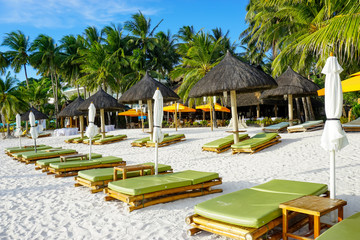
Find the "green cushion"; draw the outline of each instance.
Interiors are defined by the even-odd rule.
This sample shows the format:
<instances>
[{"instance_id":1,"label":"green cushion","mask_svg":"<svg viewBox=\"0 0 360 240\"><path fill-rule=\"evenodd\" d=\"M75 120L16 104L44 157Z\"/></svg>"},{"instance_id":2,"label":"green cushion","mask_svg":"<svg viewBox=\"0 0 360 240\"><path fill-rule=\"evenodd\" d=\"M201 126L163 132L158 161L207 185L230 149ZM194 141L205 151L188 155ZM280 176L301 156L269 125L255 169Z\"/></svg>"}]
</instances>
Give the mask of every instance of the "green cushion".
<instances>
[{"instance_id":1,"label":"green cushion","mask_svg":"<svg viewBox=\"0 0 360 240\"><path fill-rule=\"evenodd\" d=\"M278 217L281 216L281 209L279 209L279 204L305 195L320 194L326 192L327 189L324 184L302 182L282 180L273 180L267 183L259 185L249 189L245 189L235 192L223 195L199 204L195 206L195 212L205 217L216 220L232 224L239 225L246 227L258 228Z\"/></svg>"},{"instance_id":2,"label":"green cushion","mask_svg":"<svg viewBox=\"0 0 360 240\"><path fill-rule=\"evenodd\" d=\"M30 149L34 149L34 146L30 146L25 148L23 147L13 147L5 148L6 153L7 152L11 152L15 150L15 151L17 150ZM42 145L36 145L39 147L48 146L46 145L40 144Z\"/></svg>"},{"instance_id":3,"label":"green cushion","mask_svg":"<svg viewBox=\"0 0 360 240\"><path fill-rule=\"evenodd\" d=\"M145 143L149 141L150 141L150 137L147 137L139 139L133 141L133 143ZM164 136L165 137L169 136L169 134L167 133L165 133Z\"/></svg>"},{"instance_id":4,"label":"green cushion","mask_svg":"<svg viewBox=\"0 0 360 240\"><path fill-rule=\"evenodd\" d=\"M220 148L227 145L232 144L234 142L233 135L229 135L229 136L219 139L213 141L205 144L204 143L203 147L212 148ZM247 135L249 134L239 134L239 140L241 140L249 136Z\"/></svg>"},{"instance_id":5,"label":"green cushion","mask_svg":"<svg viewBox=\"0 0 360 240\"><path fill-rule=\"evenodd\" d=\"M95 169L79 171L78 174L79 177L95 182L96 181L102 181L109 180L113 179L113 168L103 168L101 169ZM167 171L171 169L171 166L162 164L158 164L158 171L159 173ZM127 172L127 177L132 177L139 176L141 172L137 171L133 171L131 172ZM122 172L118 170L118 178L121 179L122 177ZM144 173L146 174L150 174L151 170L145 170ZM154 163L144 163L141 165L154 165Z\"/></svg>"},{"instance_id":6,"label":"green cushion","mask_svg":"<svg viewBox=\"0 0 360 240\"><path fill-rule=\"evenodd\" d=\"M108 185L109 188L115 191L126 194L131 195L138 195L169 189L191 185L191 180L180 179L175 177L171 177L171 174L165 174L163 175L150 175L127 179L119 181L111 182Z\"/></svg>"},{"instance_id":7,"label":"green cushion","mask_svg":"<svg viewBox=\"0 0 360 240\"><path fill-rule=\"evenodd\" d=\"M98 158L91 160L83 160L77 161L63 162L51 163L48 165L52 168L57 169L62 169L80 167L87 166L91 166L100 164L113 163L121 162L122 160L122 158L115 157L111 156L107 156L107 157Z\"/></svg>"},{"instance_id":8,"label":"green cushion","mask_svg":"<svg viewBox=\"0 0 360 240\"><path fill-rule=\"evenodd\" d=\"M249 139L242 141L236 144L231 145L232 148L241 149L248 149L253 148L269 141L276 137L279 134L277 133L259 133Z\"/></svg>"},{"instance_id":9,"label":"green cushion","mask_svg":"<svg viewBox=\"0 0 360 240\"><path fill-rule=\"evenodd\" d=\"M21 156L26 159L30 159L42 157L47 157L51 158L53 156L59 156L63 154L67 154L76 153L76 150L70 149L57 149L57 151L49 152L44 151L40 151L36 153L34 152L29 152L31 153L26 152Z\"/></svg>"},{"instance_id":10,"label":"green cushion","mask_svg":"<svg viewBox=\"0 0 360 240\"><path fill-rule=\"evenodd\" d=\"M172 140L185 137L185 135L183 134L173 134L175 135L171 135L164 137L163 142L172 141ZM153 141L149 141L146 143L154 143Z\"/></svg>"},{"instance_id":11,"label":"green cushion","mask_svg":"<svg viewBox=\"0 0 360 240\"><path fill-rule=\"evenodd\" d=\"M276 130L284 128L289 126L289 123L287 122L279 122L281 123L271 125L263 128L265 129L263 130Z\"/></svg>"},{"instance_id":12,"label":"green cushion","mask_svg":"<svg viewBox=\"0 0 360 240\"><path fill-rule=\"evenodd\" d=\"M49 166L50 163L55 163L60 162L60 158L61 157L57 158L44 159L36 161L37 165L42 166ZM102 156L101 154L93 153L91 154L92 158L92 159L99 158L103 157ZM79 161L80 159L80 157L75 157L77 158L71 158L66 160L66 162L69 161ZM89 154L87 154L87 159L89 156Z\"/></svg>"},{"instance_id":13,"label":"green cushion","mask_svg":"<svg viewBox=\"0 0 360 240\"><path fill-rule=\"evenodd\" d=\"M126 135L115 135L117 136L107 137L106 137L102 139L97 140L94 142L100 143L104 143L106 142L120 139L125 138L128 136Z\"/></svg>"},{"instance_id":14,"label":"green cushion","mask_svg":"<svg viewBox=\"0 0 360 240\"><path fill-rule=\"evenodd\" d=\"M35 154L35 151L33 150L29 151L16 153L13 153L12 156L16 158L23 157L21 156L26 155ZM60 147L56 147L58 148L53 148L45 149L37 151L37 153L40 153L44 151L44 150L48 150L53 149L62 150L62 148Z\"/></svg>"},{"instance_id":15,"label":"green cushion","mask_svg":"<svg viewBox=\"0 0 360 240\"><path fill-rule=\"evenodd\" d=\"M214 179L219 178L219 177L218 173L212 172L203 172L191 170L185 170L187 171L183 171L170 174L172 175L170 176L175 177L177 178L191 181L191 182L193 185L209 181Z\"/></svg>"},{"instance_id":16,"label":"green cushion","mask_svg":"<svg viewBox=\"0 0 360 240\"><path fill-rule=\"evenodd\" d=\"M251 189L261 191L276 193L288 194L301 195L319 195L325 193L328 189L327 185L325 184L324 184L305 182L286 180L275 179L268 182L251 188Z\"/></svg>"},{"instance_id":17,"label":"green cushion","mask_svg":"<svg viewBox=\"0 0 360 240\"><path fill-rule=\"evenodd\" d=\"M27 152L34 151L34 148L32 147L30 148L22 148L12 149L6 152L12 153ZM37 147L37 150L43 150L50 149L53 147L45 145L41 145Z\"/></svg>"},{"instance_id":18,"label":"green cushion","mask_svg":"<svg viewBox=\"0 0 360 240\"><path fill-rule=\"evenodd\" d=\"M323 123L323 120L317 120L315 121L307 121L301 124L295 126L291 126L287 128L289 129L305 128L313 127L311 126L317 125Z\"/></svg>"},{"instance_id":19,"label":"green cushion","mask_svg":"<svg viewBox=\"0 0 360 240\"><path fill-rule=\"evenodd\" d=\"M317 238L315 239L320 240L341 240L339 239L346 240L355 240L360 238L360 213L357 213L349 217L338 223L329 229L327 230Z\"/></svg>"},{"instance_id":20,"label":"green cushion","mask_svg":"<svg viewBox=\"0 0 360 240\"><path fill-rule=\"evenodd\" d=\"M102 136L100 135L96 135L96 136L92 138L92 140L93 142L101 139ZM89 143L90 141L90 140L88 137L87 139L83 139L83 141L81 142L85 143ZM113 137L115 135L106 135L105 138Z\"/></svg>"}]
</instances>

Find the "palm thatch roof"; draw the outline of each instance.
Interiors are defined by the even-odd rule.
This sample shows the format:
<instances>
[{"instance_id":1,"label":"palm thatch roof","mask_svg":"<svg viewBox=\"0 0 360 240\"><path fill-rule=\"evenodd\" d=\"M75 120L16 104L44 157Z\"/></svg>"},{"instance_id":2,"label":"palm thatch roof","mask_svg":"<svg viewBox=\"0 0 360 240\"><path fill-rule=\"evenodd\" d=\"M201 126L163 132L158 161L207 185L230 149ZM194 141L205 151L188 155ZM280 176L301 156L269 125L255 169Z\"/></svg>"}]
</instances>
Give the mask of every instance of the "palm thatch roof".
<instances>
[{"instance_id":1,"label":"palm thatch roof","mask_svg":"<svg viewBox=\"0 0 360 240\"><path fill-rule=\"evenodd\" d=\"M264 99L260 98L260 92L256 92L254 93L250 93L238 94L236 100L237 98L236 102L238 107L250 106L263 105L286 105L287 103L288 102L282 99ZM230 97L228 97L227 103L230 104Z\"/></svg>"},{"instance_id":2,"label":"palm thatch roof","mask_svg":"<svg viewBox=\"0 0 360 240\"><path fill-rule=\"evenodd\" d=\"M273 78L257 68L241 61L236 58L228 51L221 62L211 70L200 80L196 83L189 93L189 97L197 97L218 95L222 95L224 91L229 91L234 90L238 93L242 93L255 92L276 87L277 85Z\"/></svg>"},{"instance_id":3,"label":"palm thatch roof","mask_svg":"<svg viewBox=\"0 0 360 240\"><path fill-rule=\"evenodd\" d=\"M146 72L145 76L138 82L129 89L120 97L119 102L122 103L127 103L129 104L138 103L139 99L145 102L150 99L152 99L154 94L158 87L163 97L164 102L174 101L179 99L179 97L175 92L158 81L157 81L150 77L150 75Z\"/></svg>"},{"instance_id":4,"label":"palm thatch roof","mask_svg":"<svg viewBox=\"0 0 360 240\"><path fill-rule=\"evenodd\" d=\"M59 114L58 113L58 117L70 117L84 115L85 113L78 110L79 105L85 100L80 97L78 97L78 98L61 110Z\"/></svg>"},{"instance_id":5,"label":"palm thatch roof","mask_svg":"<svg viewBox=\"0 0 360 240\"><path fill-rule=\"evenodd\" d=\"M279 76L276 80L278 87L274 89L263 91L261 98L275 97L279 96L290 95L290 94L295 97L299 97L313 95L317 95L317 90L320 89L318 85L297 73L289 67L281 76Z\"/></svg>"},{"instance_id":6,"label":"palm thatch roof","mask_svg":"<svg viewBox=\"0 0 360 240\"><path fill-rule=\"evenodd\" d=\"M48 119L48 116L34 108L35 107L31 107L28 111L21 115L21 121L29 121L29 116L30 112L33 112L34 115L36 120L47 119Z\"/></svg>"},{"instance_id":7,"label":"palm thatch roof","mask_svg":"<svg viewBox=\"0 0 360 240\"><path fill-rule=\"evenodd\" d=\"M77 110L82 111L87 111L92 102L95 106L97 110L103 109L106 111L110 111L122 109L126 109L124 105L118 103L118 102L115 98L108 94L102 89L101 89L93 95L91 96L80 104L79 105Z\"/></svg>"}]
</instances>

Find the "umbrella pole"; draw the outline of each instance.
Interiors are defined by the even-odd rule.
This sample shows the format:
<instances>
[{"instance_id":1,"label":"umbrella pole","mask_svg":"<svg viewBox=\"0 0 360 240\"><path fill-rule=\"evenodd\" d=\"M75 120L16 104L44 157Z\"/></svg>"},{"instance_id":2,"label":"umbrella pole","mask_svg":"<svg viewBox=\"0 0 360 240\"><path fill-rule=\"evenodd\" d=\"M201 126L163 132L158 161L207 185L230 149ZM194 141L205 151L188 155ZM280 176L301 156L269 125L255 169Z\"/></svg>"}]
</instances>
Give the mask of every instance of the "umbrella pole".
<instances>
[{"instance_id":1,"label":"umbrella pole","mask_svg":"<svg viewBox=\"0 0 360 240\"><path fill-rule=\"evenodd\" d=\"M84 116L81 115L80 118L80 128L81 138L85 137L84 136Z\"/></svg>"},{"instance_id":2,"label":"umbrella pole","mask_svg":"<svg viewBox=\"0 0 360 240\"><path fill-rule=\"evenodd\" d=\"M335 150L331 150L333 151L330 151L330 197L331 199L335 199L336 197L336 193L335 176ZM335 212L332 212L330 216L332 222L336 222L336 219Z\"/></svg>"},{"instance_id":3,"label":"umbrella pole","mask_svg":"<svg viewBox=\"0 0 360 240\"><path fill-rule=\"evenodd\" d=\"M155 145L155 175L158 175L158 143L156 140Z\"/></svg>"},{"instance_id":4,"label":"umbrella pole","mask_svg":"<svg viewBox=\"0 0 360 240\"><path fill-rule=\"evenodd\" d=\"M102 139L106 138L105 137L105 120L104 109L100 109L101 125L101 129Z\"/></svg>"},{"instance_id":5,"label":"umbrella pole","mask_svg":"<svg viewBox=\"0 0 360 240\"><path fill-rule=\"evenodd\" d=\"M212 111L213 113L212 108L212 103L210 103L210 112L209 110L210 115L210 119L211 131L213 131L213 116Z\"/></svg>"},{"instance_id":6,"label":"umbrella pole","mask_svg":"<svg viewBox=\"0 0 360 240\"><path fill-rule=\"evenodd\" d=\"M177 104L175 100L175 110L174 117L176 132L177 130Z\"/></svg>"},{"instance_id":7,"label":"umbrella pole","mask_svg":"<svg viewBox=\"0 0 360 240\"><path fill-rule=\"evenodd\" d=\"M37 153L36 140L36 138L34 138L34 145L35 153Z\"/></svg>"},{"instance_id":8,"label":"umbrella pole","mask_svg":"<svg viewBox=\"0 0 360 240\"><path fill-rule=\"evenodd\" d=\"M150 136L150 140L153 141L153 117L152 100L150 99L147 100L148 110L148 117L149 117L148 121L149 127L149 131L151 135Z\"/></svg>"},{"instance_id":9,"label":"umbrella pole","mask_svg":"<svg viewBox=\"0 0 360 240\"><path fill-rule=\"evenodd\" d=\"M289 123L291 127L293 124L293 96L294 95L290 94L288 96L288 107L289 119Z\"/></svg>"},{"instance_id":10,"label":"umbrella pole","mask_svg":"<svg viewBox=\"0 0 360 240\"><path fill-rule=\"evenodd\" d=\"M238 122L237 111L236 96L236 92L237 91L234 90L230 91L231 105L231 109L233 124L234 144L238 143L239 142L238 131Z\"/></svg>"},{"instance_id":11,"label":"umbrella pole","mask_svg":"<svg viewBox=\"0 0 360 240\"><path fill-rule=\"evenodd\" d=\"M19 146L21 149L21 133L19 136ZM21 131L20 130L20 132L21 132Z\"/></svg>"},{"instance_id":12,"label":"umbrella pole","mask_svg":"<svg viewBox=\"0 0 360 240\"><path fill-rule=\"evenodd\" d=\"M141 121L142 126L142 130L144 133L144 123L142 111L142 105L140 105Z\"/></svg>"}]
</instances>

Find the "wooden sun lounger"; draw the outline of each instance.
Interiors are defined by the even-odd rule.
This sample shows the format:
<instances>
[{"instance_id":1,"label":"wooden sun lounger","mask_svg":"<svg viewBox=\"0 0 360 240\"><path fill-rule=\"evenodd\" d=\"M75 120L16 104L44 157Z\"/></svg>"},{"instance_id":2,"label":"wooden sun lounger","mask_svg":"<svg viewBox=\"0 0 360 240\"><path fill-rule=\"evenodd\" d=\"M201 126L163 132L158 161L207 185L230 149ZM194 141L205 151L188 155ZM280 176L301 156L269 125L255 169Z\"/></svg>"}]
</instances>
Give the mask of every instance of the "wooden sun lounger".
<instances>
[{"instance_id":1,"label":"wooden sun lounger","mask_svg":"<svg viewBox=\"0 0 360 240\"><path fill-rule=\"evenodd\" d=\"M202 151L210 151L218 153L218 154L226 151L230 149L232 144L235 142L233 140L232 142L223 146L217 148L215 147L208 147L204 146L202 147ZM241 141L242 141L250 138L251 137L248 136L244 137L238 140Z\"/></svg>"},{"instance_id":2,"label":"wooden sun lounger","mask_svg":"<svg viewBox=\"0 0 360 240\"><path fill-rule=\"evenodd\" d=\"M164 139L160 144L159 142L158 147L162 147L174 144L181 141L185 141L185 135L183 135L176 138L175 138L167 140L164 137ZM145 146L148 147L155 147L155 143L153 142L147 142Z\"/></svg>"},{"instance_id":3,"label":"wooden sun lounger","mask_svg":"<svg viewBox=\"0 0 360 240\"><path fill-rule=\"evenodd\" d=\"M62 156L77 154L77 152L72 152L70 153L62 153L56 154L52 156L43 156L29 159L22 157L19 159L17 159L21 162L24 162L26 164L36 163L37 160L53 158L56 158Z\"/></svg>"},{"instance_id":4,"label":"wooden sun lounger","mask_svg":"<svg viewBox=\"0 0 360 240\"><path fill-rule=\"evenodd\" d=\"M75 182L77 182L73 185L76 187L84 186L85 187L91 188L90 192L93 193L102 192L107 186L109 182L115 181L119 180L114 177L113 178L113 179L97 181L91 181L87 179L86 179L79 176L75 177ZM140 175L139 176L143 176L144 172L141 173L141 170L150 169L154 170L153 169L154 167L150 165L128 165L130 166L126 166L120 167L125 169L128 171L140 171ZM171 173L174 171L171 169L163 172L159 172L159 174L164 174ZM125 179L124 176L127 173L123 172L123 176L122 179ZM115 166L113 171L117 171L119 170L115 170L116 168ZM133 177L137 177L138 176L133 176ZM152 175L154 174L152 171Z\"/></svg>"},{"instance_id":5,"label":"wooden sun lounger","mask_svg":"<svg viewBox=\"0 0 360 240\"><path fill-rule=\"evenodd\" d=\"M264 149L276 144L280 143L281 142L281 138L279 135L269 141L266 142L257 146L249 148L232 148L232 154L241 153L248 153L253 154Z\"/></svg>"},{"instance_id":6,"label":"wooden sun lounger","mask_svg":"<svg viewBox=\"0 0 360 240\"><path fill-rule=\"evenodd\" d=\"M349 132L356 132L360 131L360 118L359 118L357 119L356 119L350 122L346 123L342 125L344 130L344 131Z\"/></svg>"},{"instance_id":7,"label":"wooden sun lounger","mask_svg":"<svg viewBox=\"0 0 360 240\"><path fill-rule=\"evenodd\" d=\"M46 133L48 134L39 134L38 138L48 137L51 136L51 133ZM31 135L27 135L28 138L31 139L32 139Z\"/></svg>"},{"instance_id":8,"label":"wooden sun lounger","mask_svg":"<svg viewBox=\"0 0 360 240\"><path fill-rule=\"evenodd\" d=\"M222 192L222 189L211 189L211 187L222 184L221 178L218 178L211 181L193 185L182 187L165 190L134 196L133 195L129 195L112 190L108 188L104 188L104 193L109 195L105 197L105 201L117 199L126 203L129 205L128 208L129 212L146 207L154 205L173 201L186 198L195 197L216 193Z\"/></svg>"},{"instance_id":9,"label":"wooden sun lounger","mask_svg":"<svg viewBox=\"0 0 360 240\"><path fill-rule=\"evenodd\" d=\"M128 136L125 135L121 136L122 137L107 140L106 138L104 139L100 139L93 142L94 145L101 145L108 144L121 141L126 139L127 137ZM115 135L114 137L116 137Z\"/></svg>"},{"instance_id":10,"label":"wooden sun lounger","mask_svg":"<svg viewBox=\"0 0 360 240\"><path fill-rule=\"evenodd\" d=\"M322 122L318 122L320 123L310 125L308 126L304 126L302 125L307 123L300 124L292 127L288 127L287 129L288 133L301 132L306 132L319 130L324 128L324 123Z\"/></svg>"}]
</instances>

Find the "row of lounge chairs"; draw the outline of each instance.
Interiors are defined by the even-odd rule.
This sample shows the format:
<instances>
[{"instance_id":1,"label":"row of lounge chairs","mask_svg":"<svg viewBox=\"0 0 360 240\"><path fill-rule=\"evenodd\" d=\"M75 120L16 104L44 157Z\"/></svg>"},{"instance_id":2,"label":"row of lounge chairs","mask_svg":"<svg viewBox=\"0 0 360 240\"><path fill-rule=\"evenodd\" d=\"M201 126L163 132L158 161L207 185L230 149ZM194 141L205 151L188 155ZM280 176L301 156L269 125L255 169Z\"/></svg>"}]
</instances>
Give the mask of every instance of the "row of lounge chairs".
<instances>
[{"instance_id":1,"label":"row of lounge chairs","mask_svg":"<svg viewBox=\"0 0 360 240\"><path fill-rule=\"evenodd\" d=\"M95 137L91 139L91 143L95 145L99 145L117 142L125 139L128 137L125 135L106 135L105 138L102 138L102 136L98 134L99 135L93 136ZM90 139L89 138L85 136L86 137L79 137L71 138L64 141L67 143L81 143L88 144L90 143Z\"/></svg>"},{"instance_id":2,"label":"row of lounge chairs","mask_svg":"<svg viewBox=\"0 0 360 240\"><path fill-rule=\"evenodd\" d=\"M276 133L284 132L286 131L290 133L299 132L315 131L316 130L322 129L324 126L323 120L319 120L315 121L308 121L301 124L293 125L295 126L290 126L289 122L281 122L277 124L271 125L263 128L263 131L266 132L278 132Z\"/></svg>"}]
</instances>

